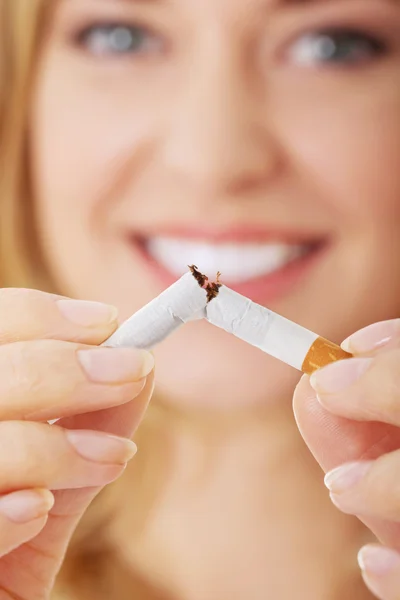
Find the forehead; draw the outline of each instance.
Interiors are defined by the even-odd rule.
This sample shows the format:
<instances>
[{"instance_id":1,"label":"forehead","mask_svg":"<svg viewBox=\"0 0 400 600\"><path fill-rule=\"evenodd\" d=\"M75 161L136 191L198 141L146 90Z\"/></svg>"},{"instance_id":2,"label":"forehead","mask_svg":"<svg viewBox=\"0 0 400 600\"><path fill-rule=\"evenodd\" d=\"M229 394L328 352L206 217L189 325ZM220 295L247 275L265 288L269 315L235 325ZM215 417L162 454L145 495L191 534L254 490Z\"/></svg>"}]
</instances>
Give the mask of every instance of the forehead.
<instances>
[{"instance_id":1,"label":"forehead","mask_svg":"<svg viewBox=\"0 0 400 600\"><path fill-rule=\"evenodd\" d=\"M70 3L75 2L82 4L86 2L93 2L99 5L103 4L116 5L120 4L125 5L141 5L174 4L182 2L186 5L194 4L197 3L204 4L205 0L63 0ZM341 2L348 4L352 0L245 0L244 4L248 5L255 4L266 7L271 6L292 4L297 5L322 4L329 4ZM380 4L399 4L400 0L371 0ZM229 4L234 4L234 0L213 0L213 4L217 5L226 3Z\"/></svg>"},{"instance_id":2,"label":"forehead","mask_svg":"<svg viewBox=\"0 0 400 600\"><path fill-rule=\"evenodd\" d=\"M226 7L240 5L244 10L257 7L267 9L282 6L302 6L339 4L348 5L355 1L362 2L362 0L211 0L210 4L216 7L226 5ZM205 6L209 0L65 0L69 2L78 2L82 4L89 1L98 5L130 5L134 6L145 5L175 5L179 4L184 5L189 8L194 5ZM370 3L381 5L400 5L400 0L365 0Z\"/></svg>"},{"instance_id":3,"label":"forehead","mask_svg":"<svg viewBox=\"0 0 400 600\"><path fill-rule=\"evenodd\" d=\"M244 13L249 12L268 12L275 9L291 7L301 8L312 7L335 6L339 8L340 6L347 7L357 5L361 11L365 4L391 7L396 6L400 7L400 0L59 0L59 2L65 9L82 9L89 8L92 10L110 9L117 8L126 9L138 7L146 7L151 9L157 7L173 7L189 11L192 9L205 10L213 9L217 12L222 11L231 11Z\"/></svg>"}]
</instances>

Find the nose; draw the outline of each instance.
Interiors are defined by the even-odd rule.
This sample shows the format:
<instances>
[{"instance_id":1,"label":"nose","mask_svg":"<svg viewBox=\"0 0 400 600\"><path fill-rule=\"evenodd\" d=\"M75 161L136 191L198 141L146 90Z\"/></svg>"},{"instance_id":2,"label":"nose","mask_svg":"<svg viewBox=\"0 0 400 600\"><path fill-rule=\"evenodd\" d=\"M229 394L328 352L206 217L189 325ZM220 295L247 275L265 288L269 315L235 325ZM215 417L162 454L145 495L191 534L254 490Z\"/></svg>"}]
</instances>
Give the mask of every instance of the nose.
<instances>
[{"instance_id":1,"label":"nose","mask_svg":"<svg viewBox=\"0 0 400 600\"><path fill-rule=\"evenodd\" d=\"M213 62L206 60L200 65L192 65L191 73L181 88L181 93L175 99L175 108L164 142L164 163L169 170L209 191L218 192L243 193L264 183L275 174L280 161L278 145L268 125L268 111L258 93L249 84L245 73L240 70L232 60L230 64L221 58Z\"/></svg>"}]
</instances>

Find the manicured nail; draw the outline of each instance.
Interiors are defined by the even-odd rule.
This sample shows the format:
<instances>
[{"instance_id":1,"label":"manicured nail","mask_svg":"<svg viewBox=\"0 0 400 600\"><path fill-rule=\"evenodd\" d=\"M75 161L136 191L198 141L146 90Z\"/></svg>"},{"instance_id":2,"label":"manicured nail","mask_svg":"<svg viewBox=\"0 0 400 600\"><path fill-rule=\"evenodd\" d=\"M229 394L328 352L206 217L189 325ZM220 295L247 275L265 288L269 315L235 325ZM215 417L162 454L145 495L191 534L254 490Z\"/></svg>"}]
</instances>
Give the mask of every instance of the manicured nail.
<instances>
[{"instance_id":1,"label":"manicured nail","mask_svg":"<svg viewBox=\"0 0 400 600\"><path fill-rule=\"evenodd\" d=\"M384 575L396 568L400 568L400 554L393 550L385 547L374 546L366 546L361 549L358 554L358 562L361 569L367 573L370 573L374 575Z\"/></svg>"},{"instance_id":2,"label":"manicured nail","mask_svg":"<svg viewBox=\"0 0 400 600\"><path fill-rule=\"evenodd\" d=\"M78 430L66 430L65 432L67 439L81 457L88 460L104 464L123 464L130 460L136 453L137 449L136 444L128 439L115 436L101 432Z\"/></svg>"},{"instance_id":3,"label":"manicured nail","mask_svg":"<svg viewBox=\"0 0 400 600\"><path fill-rule=\"evenodd\" d=\"M127 347L119 348L98 347L90 350L80 350L77 354L81 365L90 379L94 382L107 384L137 381L144 378L151 372L154 367L154 358L152 354L146 351Z\"/></svg>"},{"instance_id":4,"label":"manicured nail","mask_svg":"<svg viewBox=\"0 0 400 600\"><path fill-rule=\"evenodd\" d=\"M97 302L79 300L61 299L56 302L61 313L66 319L75 324L86 327L94 327L109 324L117 319L118 312L116 307L111 306Z\"/></svg>"},{"instance_id":5,"label":"manicured nail","mask_svg":"<svg viewBox=\"0 0 400 600\"><path fill-rule=\"evenodd\" d=\"M342 391L354 384L365 372L369 367L372 361L370 358L350 358L345 360L341 360L330 364L314 372L310 378L310 383L315 390L319 393L337 393Z\"/></svg>"},{"instance_id":6,"label":"manicured nail","mask_svg":"<svg viewBox=\"0 0 400 600\"><path fill-rule=\"evenodd\" d=\"M49 490L35 490L33 489L14 492L0 497L0 513L10 520L16 523L27 523L45 515L49 512L54 504L54 496Z\"/></svg>"},{"instance_id":7,"label":"manicured nail","mask_svg":"<svg viewBox=\"0 0 400 600\"><path fill-rule=\"evenodd\" d=\"M400 339L400 318L391 320L375 323L358 331L344 340L341 345L344 350L351 353L366 353L380 348L388 344L394 339Z\"/></svg>"},{"instance_id":8,"label":"manicured nail","mask_svg":"<svg viewBox=\"0 0 400 600\"><path fill-rule=\"evenodd\" d=\"M324 482L328 489L335 494L343 492L354 486L358 481L362 479L370 468L373 461L363 461L361 462L352 462L338 467L332 470L325 475Z\"/></svg>"}]
</instances>

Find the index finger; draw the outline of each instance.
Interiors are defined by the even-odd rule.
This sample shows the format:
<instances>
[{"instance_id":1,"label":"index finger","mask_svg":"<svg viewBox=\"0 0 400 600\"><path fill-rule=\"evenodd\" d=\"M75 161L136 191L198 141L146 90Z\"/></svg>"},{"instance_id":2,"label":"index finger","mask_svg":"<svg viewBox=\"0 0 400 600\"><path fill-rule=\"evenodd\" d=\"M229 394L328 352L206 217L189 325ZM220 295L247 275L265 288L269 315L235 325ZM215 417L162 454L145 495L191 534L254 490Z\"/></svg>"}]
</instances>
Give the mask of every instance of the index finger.
<instances>
[{"instance_id":1,"label":"index finger","mask_svg":"<svg viewBox=\"0 0 400 600\"><path fill-rule=\"evenodd\" d=\"M27 341L37 339L54 339L96 345L102 342L117 329L117 308L97 302L70 299L62 296L29 289L0 288L0 345L17 341Z\"/></svg>"}]
</instances>

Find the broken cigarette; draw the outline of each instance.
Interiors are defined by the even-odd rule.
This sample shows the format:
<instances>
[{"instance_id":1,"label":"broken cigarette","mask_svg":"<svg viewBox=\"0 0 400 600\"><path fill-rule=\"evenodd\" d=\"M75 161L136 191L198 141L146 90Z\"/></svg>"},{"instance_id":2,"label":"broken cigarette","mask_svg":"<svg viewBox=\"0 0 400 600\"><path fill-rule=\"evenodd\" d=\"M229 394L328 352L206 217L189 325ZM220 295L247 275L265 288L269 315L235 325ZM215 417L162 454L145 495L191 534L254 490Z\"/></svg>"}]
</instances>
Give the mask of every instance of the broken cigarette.
<instances>
[{"instance_id":1,"label":"broken cigarette","mask_svg":"<svg viewBox=\"0 0 400 600\"><path fill-rule=\"evenodd\" d=\"M154 299L135 313L116 330L102 345L108 347L133 347L145 350L150 350L186 322L204 318L206 314L205 309L208 299L208 289L201 287L200 283L195 277L192 268L191 273L187 273ZM54 419L47 422L52 425L60 419ZM205 277L204 284L209 280Z\"/></svg>"},{"instance_id":2,"label":"broken cigarette","mask_svg":"<svg viewBox=\"0 0 400 600\"><path fill-rule=\"evenodd\" d=\"M219 327L276 358L309 375L316 370L328 364L352 356L335 344L323 338L301 326L279 315L241 295L222 284L219 289L217 296L206 306L206 318L210 323Z\"/></svg>"},{"instance_id":3,"label":"broken cigarette","mask_svg":"<svg viewBox=\"0 0 400 600\"><path fill-rule=\"evenodd\" d=\"M139 349L150 350L186 322L206 317L205 309L207 302L207 290L201 286L192 273L186 273L181 278L124 322L103 344L104 346L115 347L132 346Z\"/></svg>"},{"instance_id":4,"label":"broken cigarette","mask_svg":"<svg viewBox=\"0 0 400 600\"><path fill-rule=\"evenodd\" d=\"M103 345L112 347L123 346L132 346L142 349L150 350L184 323L193 320L205 318L212 324L228 332L304 373L310 374L321 367L338 360L352 356L333 343L239 294L219 282L219 274L213 283L194 266L190 266L190 271L125 322Z\"/></svg>"}]
</instances>

